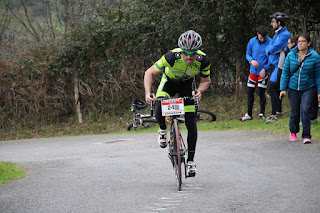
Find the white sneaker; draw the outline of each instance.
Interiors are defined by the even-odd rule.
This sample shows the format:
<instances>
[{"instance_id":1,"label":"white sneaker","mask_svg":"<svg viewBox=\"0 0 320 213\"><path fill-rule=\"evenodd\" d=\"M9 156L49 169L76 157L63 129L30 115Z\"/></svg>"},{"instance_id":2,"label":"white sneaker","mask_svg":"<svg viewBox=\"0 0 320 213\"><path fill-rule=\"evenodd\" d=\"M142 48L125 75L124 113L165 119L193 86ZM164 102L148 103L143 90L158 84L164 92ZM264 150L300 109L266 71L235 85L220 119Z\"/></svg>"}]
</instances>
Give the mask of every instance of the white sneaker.
<instances>
[{"instance_id":1,"label":"white sneaker","mask_svg":"<svg viewBox=\"0 0 320 213\"><path fill-rule=\"evenodd\" d=\"M265 117L263 113L259 113L258 119L265 119Z\"/></svg>"},{"instance_id":2,"label":"white sneaker","mask_svg":"<svg viewBox=\"0 0 320 213\"><path fill-rule=\"evenodd\" d=\"M189 161L187 164L187 173L189 177L194 177L196 173L196 165L193 161Z\"/></svg>"},{"instance_id":3,"label":"white sneaker","mask_svg":"<svg viewBox=\"0 0 320 213\"><path fill-rule=\"evenodd\" d=\"M167 130L165 130L167 129L163 130L159 128L158 133L158 141L161 148L165 148L167 145L166 138L167 134Z\"/></svg>"},{"instance_id":4,"label":"white sneaker","mask_svg":"<svg viewBox=\"0 0 320 213\"><path fill-rule=\"evenodd\" d=\"M239 119L240 121L251 120L254 118L250 116L249 116L247 112L244 117L240 117Z\"/></svg>"}]
</instances>

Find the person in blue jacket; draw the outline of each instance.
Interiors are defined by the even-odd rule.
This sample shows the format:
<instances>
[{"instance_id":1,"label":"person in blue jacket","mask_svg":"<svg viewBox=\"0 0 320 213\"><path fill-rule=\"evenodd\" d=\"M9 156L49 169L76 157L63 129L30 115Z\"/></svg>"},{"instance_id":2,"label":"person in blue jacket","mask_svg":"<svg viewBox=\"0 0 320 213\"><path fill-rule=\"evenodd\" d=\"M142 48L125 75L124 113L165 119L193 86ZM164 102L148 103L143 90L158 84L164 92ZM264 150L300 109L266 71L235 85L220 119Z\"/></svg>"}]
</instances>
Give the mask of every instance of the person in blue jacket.
<instances>
[{"instance_id":1,"label":"person in blue jacket","mask_svg":"<svg viewBox=\"0 0 320 213\"><path fill-rule=\"evenodd\" d=\"M268 56L270 67L270 71L272 71L271 75L269 80L268 91L271 97L272 115L266 119L267 123L276 121L277 119L282 117L282 103L279 99L280 89L279 91L280 82L280 78L282 71L283 65L286 55L286 51L288 40L291 36L290 32L289 32L285 26L286 25L286 21L289 17L285 14L281 12L277 12L269 17L272 18L271 25L274 30L275 30L275 34L270 43L266 48L266 53Z\"/></svg>"},{"instance_id":2,"label":"person in blue jacket","mask_svg":"<svg viewBox=\"0 0 320 213\"><path fill-rule=\"evenodd\" d=\"M268 45L272 40L267 36L268 32L268 28L265 26L261 26L257 28L257 36L250 39L247 45L246 58L250 64L250 73L248 78L247 87L247 112L244 117L239 118L240 121L250 120L253 118L252 111L254 100L254 96L255 90L258 86L257 92L259 96L260 100L260 111L258 119L264 119L265 110L266 102L265 92L267 87L267 82L269 73L268 70L269 68L267 55L265 54L265 50Z\"/></svg>"},{"instance_id":3,"label":"person in blue jacket","mask_svg":"<svg viewBox=\"0 0 320 213\"><path fill-rule=\"evenodd\" d=\"M319 54L310 48L311 42L311 37L307 34L301 34L298 39L298 45L289 52L285 61L281 78L280 87L281 93L280 91L279 100L283 96L287 94L286 91L288 88L288 94L291 110L289 124L290 133L289 137L290 141L296 141L300 126L299 124L300 118L300 111L302 121L303 131L302 133L303 143L311 143L310 120L310 109L313 98L317 92L318 101L320 101L320 58Z\"/></svg>"}]
</instances>

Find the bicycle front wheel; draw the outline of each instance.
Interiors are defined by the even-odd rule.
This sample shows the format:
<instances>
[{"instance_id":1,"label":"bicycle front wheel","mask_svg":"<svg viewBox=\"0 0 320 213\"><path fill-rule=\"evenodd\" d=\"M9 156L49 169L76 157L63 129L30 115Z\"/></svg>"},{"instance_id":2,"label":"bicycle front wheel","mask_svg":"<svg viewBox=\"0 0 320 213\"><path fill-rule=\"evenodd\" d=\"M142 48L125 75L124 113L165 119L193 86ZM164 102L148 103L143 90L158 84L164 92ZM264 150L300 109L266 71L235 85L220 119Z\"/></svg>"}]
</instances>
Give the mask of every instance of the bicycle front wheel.
<instances>
[{"instance_id":1,"label":"bicycle front wheel","mask_svg":"<svg viewBox=\"0 0 320 213\"><path fill-rule=\"evenodd\" d=\"M173 124L174 132L173 130L174 146L174 154L175 152L174 159L174 166L176 178L176 180L178 191L182 190L181 189L182 182L181 163L182 165L180 150L179 132L178 121L175 119L174 118Z\"/></svg>"},{"instance_id":2,"label":"bicycle front wheel","mask_svg":"<svg viewBox=\"0 0 320 213\"><path fill-rule=\"evenodd\" d=\"M196 117L196 119L199 123L199 121L203 121L207 122L216 121L216 116L215 114L211 112L206 110L198 109Z\"/></svg>"}]
</instances>

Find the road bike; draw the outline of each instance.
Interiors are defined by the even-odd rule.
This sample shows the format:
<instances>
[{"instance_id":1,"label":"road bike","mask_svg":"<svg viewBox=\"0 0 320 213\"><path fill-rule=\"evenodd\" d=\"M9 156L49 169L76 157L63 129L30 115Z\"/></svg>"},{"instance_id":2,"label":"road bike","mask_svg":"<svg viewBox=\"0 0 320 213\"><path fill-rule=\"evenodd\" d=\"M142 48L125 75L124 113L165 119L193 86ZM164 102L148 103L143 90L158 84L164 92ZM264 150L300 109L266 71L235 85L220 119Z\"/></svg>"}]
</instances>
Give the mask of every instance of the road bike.
<instances>
[{"instance_id":1,"label":"road bike","mask_svg":"<svg viewBox=\"0 0 320 213\"><path fill-rule=\"evenodd\" d=\"M137 99L133 99L131 106L132 116L132 120L134 121L127 126L127 130L129 131L133 128L135 130L137 130L139 125L145 128L149 127L149 123L157 123L156 119L153 112L153 106L151 107L150 105L150 113L148 114L144 114L137 112L143 110L147 107L146 103ZM209 122L216 121L216 115L212 112L207 110L199 109L198 110L196 116L197 123L198 122ZM176 119L178 119L180 123L184 123L184 117L180 117Z\"/></svg>"},{"instance_id":2,"label":"road bike","mask_svg":"<svg viewBox=\"0 0 320 213\"><path fill-rule=\"evenodd\" d=\"M193 99L193 97L184 97L180 98L172 98L168 99L162 98L157 98L156 101L161 101L162 115L165 116L170 128L169 135L171 136L167 139L168 147L168 156L171 161L173 168L175 172L176 182L178 191L182 190L181 189L182 183L182 171L184 171L185 178L194 177L196 173L188 174L187 171L186 158L185 160L186 152L188 151L185 144L178 124L185 121L179 118L180 115L184 114L184 107L183 100L188 99ZM195 112L199 111L198 110L198 98L196 98L195 105ZM151 102L151 109L153 105Z\"/></svg>"}]
</instances>

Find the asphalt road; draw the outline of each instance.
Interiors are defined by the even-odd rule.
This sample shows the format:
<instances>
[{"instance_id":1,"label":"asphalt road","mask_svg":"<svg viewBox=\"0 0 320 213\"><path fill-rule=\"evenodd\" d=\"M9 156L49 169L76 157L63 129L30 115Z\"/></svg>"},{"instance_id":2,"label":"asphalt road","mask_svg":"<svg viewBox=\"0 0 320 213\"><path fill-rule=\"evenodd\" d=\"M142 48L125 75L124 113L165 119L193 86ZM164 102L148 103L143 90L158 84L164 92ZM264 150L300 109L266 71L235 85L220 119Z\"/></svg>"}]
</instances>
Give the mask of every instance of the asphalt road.
<instances>
[{"instance_id":1,"label":"asphalt road","mask_svg":"<svg viewBox=\"0 0 320 213\"><path fill-rule=\"evenodd\" d=\"M200 132L195 160L197 164L197 177L184 179L182 191L176 191L174 172L167 156L167 149L162 149L157 145L155 133L85 136L0 142L0 161L10 161L20 163L28 172L26 177L12 182L6 185L0 186L0 213L41 212L49 213L54 212L78 212L82 213L95 212L140 212L144 213L165 212L213 212L218 213L263 212L320 213L320 143L303 144L301 140L297 142L290 142L287 135L281 135L267 132L249 131L210 131Z\"/></svg>"}]
</instances>

